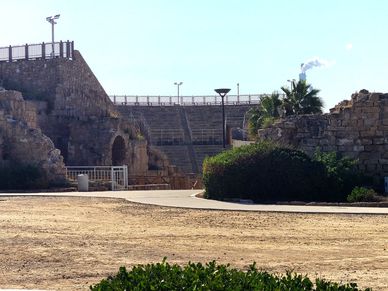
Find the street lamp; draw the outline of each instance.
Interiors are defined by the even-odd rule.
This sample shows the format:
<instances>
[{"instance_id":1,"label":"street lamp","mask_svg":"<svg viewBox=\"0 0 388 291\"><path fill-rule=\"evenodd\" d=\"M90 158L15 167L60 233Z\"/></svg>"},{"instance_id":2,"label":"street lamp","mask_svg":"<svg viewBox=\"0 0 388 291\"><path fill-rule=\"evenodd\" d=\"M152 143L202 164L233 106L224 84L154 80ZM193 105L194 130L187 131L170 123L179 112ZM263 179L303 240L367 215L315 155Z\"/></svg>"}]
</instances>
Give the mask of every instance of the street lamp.
<instances>
[{"instance_id":1,"label":"street lamp","mask_svg":"<svg viewBox=\"0 0 388 291\"><path fill-rule=\"evenodd\" d=\"M47 17L46 16L46 20L50 23L51 23L52 27L52 57L53 59L55 55L54 54L54 25L58 23L54 21L57 20L60 16L60 14L56 14L58 15Z\"/></svg>"},{"instance_id":2,"label":"street lamp","mask_svg":"<svg viewBox=\"0 0 388 291\"><path fill-rule=\"evenodd\" d=\"M297 80L293 79L289 80L291 79L289 79L286 81L291 83L290 87L291 85L291 90L294 90L292 89L294 82Z\"/></svg>"},{"instance_id":3,"label":"street lamp","mask_svg":"<svg viewBox=\"0 0 388 291\"><path fill-rule=\"evenodd\" d=\"M215 89L215 92L219 94L222 100L222 120L223 138L223 148L225 149L226 147L225 127L225 119L224 102L224 98L230 90L230 89L225 88L221 88L219 89Z\"/></svg>"},{"instance_id":4,"label":"street lamp","mask_svg":"<svg viewBox=\"0 0 388 291\"><path fill-rule=\"evenodd\" d=\"M179 90L180 86L184 83L182 82L178 82L180 83L176 82L173 84L177 86L177 91L178 105L180 103L179 98L180 97Z\"/></svg>"}]
</instances>

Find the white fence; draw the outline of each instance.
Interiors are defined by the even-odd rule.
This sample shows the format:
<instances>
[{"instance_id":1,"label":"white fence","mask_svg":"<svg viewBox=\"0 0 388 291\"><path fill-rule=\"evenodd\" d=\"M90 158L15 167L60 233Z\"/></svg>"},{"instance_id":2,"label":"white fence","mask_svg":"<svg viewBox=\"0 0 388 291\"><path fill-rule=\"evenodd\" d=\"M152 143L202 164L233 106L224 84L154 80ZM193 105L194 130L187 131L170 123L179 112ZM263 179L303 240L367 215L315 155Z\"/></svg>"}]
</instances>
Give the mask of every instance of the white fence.
<instances>
[{"instance_id":1,"label":"white fence","mask_svg":"<svg viewBox=\"0 0 388 291\"><path fill-rule=\"evenodd\" d=\"M128 189L128 170L127 166L67 166L66 169L66 174L68 179L73 181L77 181L77 176L81 174L88 174L89 181L102 182L110 182L112 191Z\"/></svg>"}]
</instances>

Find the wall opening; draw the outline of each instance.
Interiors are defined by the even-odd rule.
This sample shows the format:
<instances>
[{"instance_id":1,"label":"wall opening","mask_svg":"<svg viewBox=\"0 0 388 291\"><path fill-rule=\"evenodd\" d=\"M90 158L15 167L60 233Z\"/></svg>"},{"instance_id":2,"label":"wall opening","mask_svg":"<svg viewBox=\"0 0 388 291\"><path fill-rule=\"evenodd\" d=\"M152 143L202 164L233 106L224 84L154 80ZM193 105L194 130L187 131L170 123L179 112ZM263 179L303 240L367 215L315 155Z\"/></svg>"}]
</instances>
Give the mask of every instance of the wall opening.
<instances>
[{"instance_id":1,"label":"wall opening","mask_svg":"<svg viewBox=\"0 0 388 291\"><path fill-rule=\"evenodd\" d=\"M124 139L120 136L117 136L114 141L112 147L112 165L115 166L120 166L125 164L125 157L126 152L125 143Z\"/></svg>"}]
</instances>

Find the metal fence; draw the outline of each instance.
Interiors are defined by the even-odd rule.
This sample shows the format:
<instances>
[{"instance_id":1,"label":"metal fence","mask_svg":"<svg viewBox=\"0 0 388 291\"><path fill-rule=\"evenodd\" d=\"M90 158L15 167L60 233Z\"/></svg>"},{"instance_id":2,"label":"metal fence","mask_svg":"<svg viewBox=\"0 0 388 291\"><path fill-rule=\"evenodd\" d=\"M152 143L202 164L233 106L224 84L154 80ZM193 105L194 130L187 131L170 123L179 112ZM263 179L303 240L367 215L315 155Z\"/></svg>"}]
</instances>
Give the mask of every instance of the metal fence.
<instances>
[{"instance_id":1,"label":"metal fence","mask_svg":"<svg viewBox=\"0 0 388 291\"><path fill-rule=\"evenodd\" d=\"M98 182L110 182L112 191L128 189L128 170L127 166L66 166L66 175L69 180L76 181L78 175L83 174L89 175L88 176L89 181Z\"/></svg>"},{"instance_id":2,"label":"metal fence","mask_svg":"<svg viewBox=\"0 0 388 291\"><path fill-rule=\"evenodd\" d=\"M67 41L65 42L62 41L54 43L54 52L53 50L52 43L28 44L16 46L0 47L0 62L11 62L19 60L28 60L43 59L62 58L73 59L74 46L74 42Z\"/></svg>"},{"instance_id":3,"label":"metal fence","mask_svg":"<svg viewBox=\"0 0 388 291\"><path fill-rule=\"evenodd\" d=\"M220 95L194 96L180 96L179 98L176 96L152 96L130 95L109 95L110 98L114 104L118 105L122 105L153 106L172 106L176 105L187 106L220 105L222 101ZM227 95L224 99L224 105L230 105L257 104L260 102L261 97L265 96L267 94L249 94L245 95Z\"/></svg>"}]
</instances>

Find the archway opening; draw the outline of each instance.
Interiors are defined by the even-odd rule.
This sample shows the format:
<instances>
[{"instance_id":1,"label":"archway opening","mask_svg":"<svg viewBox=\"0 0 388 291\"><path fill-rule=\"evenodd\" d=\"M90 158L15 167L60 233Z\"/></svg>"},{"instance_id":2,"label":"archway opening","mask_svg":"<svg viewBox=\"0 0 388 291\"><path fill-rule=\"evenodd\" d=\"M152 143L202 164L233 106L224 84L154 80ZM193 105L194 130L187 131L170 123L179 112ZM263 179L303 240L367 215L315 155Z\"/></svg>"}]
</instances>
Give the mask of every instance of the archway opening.
<instances>
[{"instance_id":1,"label":"archway opening","mask_svg":"<svg viewBox=\"0 0 388 291\"><path fill-rule=\"evenodd\" d=\"M119 166L124 165L125 161L125 154L126 152L125 143L124 139L120 136L117 136L114 141L112 147L112 165L115 166Z\"/></svg>"}]
</instances>

